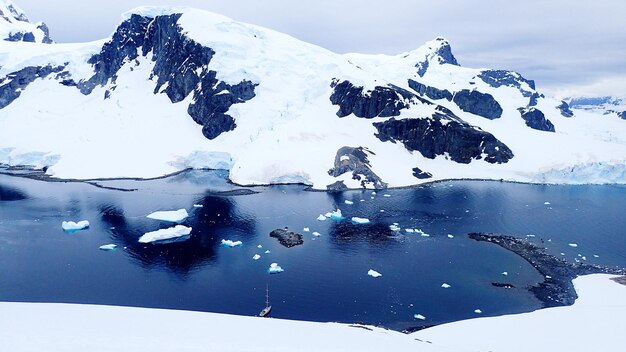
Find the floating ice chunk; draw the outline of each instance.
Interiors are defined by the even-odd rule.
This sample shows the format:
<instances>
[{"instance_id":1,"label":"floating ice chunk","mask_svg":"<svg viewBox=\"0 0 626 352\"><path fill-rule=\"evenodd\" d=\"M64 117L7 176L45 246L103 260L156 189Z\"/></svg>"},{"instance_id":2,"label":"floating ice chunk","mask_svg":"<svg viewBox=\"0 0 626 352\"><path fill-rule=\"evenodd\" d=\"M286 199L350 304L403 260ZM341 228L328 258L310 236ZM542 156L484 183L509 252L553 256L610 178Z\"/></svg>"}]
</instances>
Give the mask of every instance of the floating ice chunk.
<instances>
[{"instance_id":1,"label":"floating ice chunk","mask_svg":"<svg viewBox=\"0 0 626 352\"><path fill-rule=\"evenodd\" d=\"M546 275L545 278L548 279L552 279L552 277L548 275Z\"/></svg>"},{"instance_id":2,"label":"floating ice chunk","mask_svg":"<svg viewBox=\"0 0 626 352\"><path fill-rule=\"evenodd\" d=\"M416 233L421 235L419 236L426 237L430 237L430 235L424 232L420 229L414 229L415 234Z\"/></svg>"},{"instance_id":3,"label":"floating ice chunk","mask_svg":"<svg viewBox=\"0 0 626 352\"><path fill-rule=\"evenodd\" d=\"M574 243L569 243L568 245L571 247L578 247L578 244Z\"/></svg>"},{"instance_id":4,"label":"floating ice chunk","mask_svg":"<svg viewBox=\"0 0 626 352\"><path fill-rule=\"evenodd\" d=\"M318 237L322 235L320 233L315 231L316 232L312 232L312 235L316 237Z\"/></svg>"},{"instance_id":5,"label":"floating ice chunk","mask_svg":"<svg viewBox=\"0 0 626 352\"><path fill-rule=\"evenodd\" d=\"M147 214L147 218L164 221L171 222L177 222L175 223L181 222L188 217L188 213L186 209L180 209L173 211L160 211L154 212L148 215Z\"/></svg>"},{"instance_id":6,"label":"floating ice chunk","mask_svg":"<svg viewBox=\"0 0 626 352\"><path fill-rule=\"evenodd\" d=\"M259 244L258 246L257 244L257 248L260 248L258 249L263 248L263 246Z\"/></svg>"},{"instance_id":7,"label":"floating ice chunk","mask_svg":"<svg viewBox=\"0 0 626 352\"><path fill-rule=\"evenodd\" d=\"M446 283L444 283L440 286L445 289L446 289L451 287L452 286Z\"/></svg>"},{"instance_id":8,"label":"floating ice chunk","mask_svg":"<svg viewBox=\"0 0 626 352\"><path fill-rule=\"evenodd\" d=\"M561 256L565 256L565 253L561 252L560 254Z\"/></svg>"},{"instance_id":9,"label":"floating ice chunk","mask_svg":"<svg viewBox=\"0 0 626 352\"><path fill-rule=\"evenodd\" d=\"M354 204L354 202L349 200L345 200L344 203L348 205L350 205Z\"/></svg>"},{"instance_id":10,"label":"floating ice chunk","mask_svg":"<svg viewBox=\"0 0 626 352\"><path fill-rule=\"evenodd\" d=\"M536 235L532 234L528 234L530 235L527 235L525 236L530 238L531 237L536 237Z\"/></svg>"},{"instance_id":11,"label":"floating ice chunk","mask_svg":"<svg viewBox=\"0 0 626 352\"><path fill-rule=\"evenodd\" d=\"M406 227L405 232L410 233L414 233L414 229L407 228Z\"/></svg>"},{"instance_id":12,"label":"floating ice chunk","mask_svg":"<svg viewBox=\"0 0 626 352\"><path fill-rule=\"evenodd\" d=\"M451 239L454 238L454 235L448 234L447 237Z\"/></svg>"},{"instance_id":13,"label":"floating ice chunk","mask_svg":"<svg viewBox=\"0 0 626 352\"><path fill-rule=\"evenodd\" d=\"M476 309L475 311L474 309L474 313L478 314L482 314L482 311L480 309Z\"/></svg>"},{"instance_id":14,"label":"floating ice chunk","mask_svg":"<svg viewBox=\"0 0 626 352\"><path fill-rule=\"evenodd\" d=\"M324 216L333 220L340 220L344 219L344 218L340 209L338 209L335 211L326 213Z\"/></svg>"},{"instance_id":15,"label":"floating ice chunk","mask_svg":"<svg viewBox=\"0 0 626 352\"><path fill-rule=\"evenodd\" d=\"M68 221L63 221L62 224L62 229L66 231L71 232L80 230L88 228L90 226L89 221L85 220L83 220L78 222Z\"/></svg>"},{"instance_id":16,"label":"floating ice chunk","mask_svg":"<svg viewBox=\"0 0 626 352\"><path fill-rule=\"evenodd\" d=\"M365 224L370 223L370 220L366 218L354 217L352 217L351 220L353 223L358 224Z\"/></svg>"},{"instance_id":17,"label":"floating ice chunk","mask_svg":"<svg viewBox=\"0 0 626 352\"><path fill-rule=\"evenodd\" d=\"M373 195L375 195L378 194L374 191L373 190L371 194Z\"/></svg>"},{"instance_id":18,"label":"floating ice chunk","mask_svg":"<svg viewBox=\"0 0 626 352\"><path fill-rule=\"evenodd\" d=\"M360 199L360 202L364 202L365 200L364 199Z\"/></svg>"},{"instance_id":19,"label":"floating ice chunk","mask_svg":"<svg viewBox=\"0 0 626 352\"><path fill-rule=\"evenodd\" d=\"M587 260L586 256L582 256L581 259L583 260Z\"/></svg>"},{"instance_id":20,"label":"floating ice chunk","mask_svg":"<svg viewBox=\"0 0 626 352\"><path fill-rule=\"evenodd\" d=\"M390 230L393 231L400 231L401 229L400 227L394 224L390 225L389 226Z\"/></svg>"},{"instance_id":21,"label":"floating ice chunk","mask_svg":"<svg viewBox=\"0 0 626 352\"><path fill-rule=\"evenodd\" d=\"M383 275L378 272L372 269L370 269L367 273L367 275L371 276L375 278L380 277Z\"/></svg>"},{"instance_id":22,"label":"floating ice chunk","mask_svg":"<svg viewBox=\"0 0 626 352\"><path fill-rule=\"evenodd\" d=\"M386 211L384 209L380 209L379 212L383 213Z\"/></svg>"},{"instance_id":23,"label":"floating ice chunk","mask_svg":"<svg viewBox=\"0 0 626 352\"><path fill-rule=\"evenodd\" d=\"M426 319L426 317L420 314L415 314L414 317L415 319L424 320Z\"/></svg>"},{"instance_id":24,"label":"floating ice chunk","mask_svg":"<svg viewBox=\"0 0 626 352\"><path fill-rule=\"evenodd\" d=\"M221 242L222 246L229 247L231 247L242 246L242 241L235 241L222 239Z\"/></svg>"},{"instance_id":25,"label":"floating ice chunk","mask_svg":"<svg viewBox=\"0 0 626 352\"><path fill-rule=\"evenodd\" d=\"M304 227L303 230L305 232L310 232L310 228L308 227Z\"/></svg>"},{"instance_id":26,"label":"floating ice chunk","mask_svg":"<svg viewBox=\"0 0 626 352\"><path fill-rule=\"evenodd\" d=\"M547 201L543 203L545 204L543 205L550 205L551 203Z\"/></svg>"},{"instance_id":27,"label":"floating ice chunk","mask_svg":"<svg viewBox=\"0 0 626 352\"><path fill-rule=\"evenodd\" d=\"M263 253L268 254L272 252L269 250L267 250Z\"/></svg>"},{"instance_id":28,"label":"floating ice chunk","mask_svg":"<svg viewBox=\"0 0 626 352\"><path fill-rule=\"evenodd\" d=\"M595 258L599 258L599 255L594 254L593 257Z\"/></svg>"},{"instance_id":29,"label":"floating ice chunk","mask_svg":"<svg viewBox=\"0 0 626 352\"><path fill-rule=\"evenodd\" d=\"M391 197L391 195L389 194L385 194L382 196L387 197Z\"/></svg>"},{"instance_id":30,"label":"floating ice chunk","mask_svg":"<svg viewBox=\"0 0 626 352\"><path fill-rule=\"evenodd\" d=\"M327 217L322 214L320 214L317 218L317 220L322 221L326 220Z\"/></svg>"},{"instance_id":31,"label":"floating ice chunk","mask_svg":"<svg viewBox=\"0 0 626 352\"><path fill-rule=\"evenodd\" d=\"M201 208L204 206L201 204L193 204L193 207L196 208Z\"/></svg>"},{"instance_id":32,"label":"floating ice chunk","mask_svg":"<svg viewBox=\"0 0 626 352\"><path fill-rule=\"evenodd\" d=\"M253 260L257 260L261 258L262 257L258 254L255 254L252 258Z\"/></svg>"},{"instance_id":33,"label":"floating ice chunk","mask_svg":"<svg viewBox=\"0 0 626 352\"><path fill-rule=\"evenodd\" d=\"M276 263L271 263L269 268L268 269L268 273L273 274L280 273L284 271L285 270Z\"/></svg>"},{"instance_id":34,"label":"floating ice chunk","mask_svg":"<svg viewBox=\"0 0 626 352\"><path fill-rule=\"evenodd\" d=\"M183 239L181 238L190 234L192 230L192 228L181 225L177 225L173 227L150 232L146 233L139 238L138 242L143 243L158 242L169 241L177 239Z\"/></svg>"},{"instance_id":35,"label":"floating ice chunk","mask_svg":"<svg viewBox=\"0 0 626 352\"><path fill-rule=\"evenodd\" d=\"M508 272L505 271L503 272L502 273L503 276L508 276Z\"/></svg>"},{"instance_id":36,"label":"floating ice chunk","mask_svg":"<svg viewBox=\"0 0 626 352\"><path fill-rule=\"evenodd\" d=\"M111 251L116 249L117 245L113 244L107 244L99 247L100 250L107 251Z\"/></svg>"}]
</instances>

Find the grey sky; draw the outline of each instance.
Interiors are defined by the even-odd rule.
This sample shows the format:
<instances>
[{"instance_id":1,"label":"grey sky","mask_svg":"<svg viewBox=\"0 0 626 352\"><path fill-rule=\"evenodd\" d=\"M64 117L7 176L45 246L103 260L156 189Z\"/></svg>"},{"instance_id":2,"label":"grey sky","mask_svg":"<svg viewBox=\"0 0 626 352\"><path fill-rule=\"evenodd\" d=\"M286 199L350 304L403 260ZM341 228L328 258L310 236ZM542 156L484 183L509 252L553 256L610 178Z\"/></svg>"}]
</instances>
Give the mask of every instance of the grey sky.
<instances>
[{"instance_id":1,"label":"grey sky","mask_svg":"<svg viewBox=\"0 0 626 352\"><path fill-rule=\"evenodd\" d=\"M191 6L221 13L238 20L271 28L340 53L352 52L396 54L413 49L438 36L445 36L451 43L454 53L461 65L472 67L485 67L517 70L528 78L537 80L538 88L558 92L564 89L586 93L626 95L626 27L622 24L626 11L626 0L573 1L569 0L536 0L516 1L494 0L322 0L318 1L276 0L178 0L110 0L96 1L74 0L55 1L45 0L15 0L33 21L43 20L49 25L52 38L59 42L87 41L108 37L120 20L120 14L136 6L149 5Z\"/></svg>"}]
</instances>

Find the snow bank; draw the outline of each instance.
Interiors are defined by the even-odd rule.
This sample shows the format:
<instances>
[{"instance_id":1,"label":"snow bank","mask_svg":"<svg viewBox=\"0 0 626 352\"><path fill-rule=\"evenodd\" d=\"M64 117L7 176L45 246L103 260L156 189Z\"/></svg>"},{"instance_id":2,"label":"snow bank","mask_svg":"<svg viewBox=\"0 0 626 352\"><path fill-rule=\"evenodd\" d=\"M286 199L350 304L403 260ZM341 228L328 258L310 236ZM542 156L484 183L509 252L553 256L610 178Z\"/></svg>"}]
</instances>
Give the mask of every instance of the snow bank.
<instances>
[{"instance_id":1,"label":"snow bank","mask_svg":"<svg viewBox=\"0 0 626 352\"><path fill-rule=\"evenodd\" d=\"M181 222L188 217L188 213L186 209L180 209L173 211L160 211L154 212L146 216L147 218L164 221L171 222Z\"/></svg>"},{"instance_id":2,"label":"snow bank","mask_svg":"<svg viewBox=\"0 0 626 352\"><path fill-rule=\"evenodd\" d=\"M169 228L159 230L146 233L139 238L138 242L143 243L157 243L177 239L183 239L180 237L186 236L191 234L192 228L181 225L176 225L176 226Z\"/></svg>"},{"instance_id":3,"label":"snow bank","mask_svg":"<svg viewBox=\"0 0 626 352\"><path fill-rule=\"evenodd\" d=\"M89 221L85 220L83 220L78 222L68 221L63 221L62 224L62 229L66 231L71 232L80 230L88 228L90 226Z\"/></svg>"}]
</instances>

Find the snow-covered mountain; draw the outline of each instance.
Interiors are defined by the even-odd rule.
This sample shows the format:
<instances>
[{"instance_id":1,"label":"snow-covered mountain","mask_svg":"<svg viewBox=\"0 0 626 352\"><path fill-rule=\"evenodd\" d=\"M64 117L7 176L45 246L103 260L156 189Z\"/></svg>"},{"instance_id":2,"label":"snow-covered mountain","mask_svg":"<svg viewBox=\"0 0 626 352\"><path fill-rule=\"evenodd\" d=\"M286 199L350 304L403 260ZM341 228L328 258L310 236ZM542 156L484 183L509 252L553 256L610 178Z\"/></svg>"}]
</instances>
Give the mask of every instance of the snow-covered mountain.
<instances>
[{"instance_id":1,"label":"snow-covered mountain","mask_svg":"<svg viewBox=\"0 0 626 352\"><path fill-rule=\"evenodd\" d=\"M52 43L47 25L43 22L35 23L36 24L30 23L24 11L11 0L2 0L0 3L0 39L7 41L19 41L45 43Z\"/></svg>"},{"instance_id":2,"label":"snow-covered mountain","mask_svg":"<svg viewBox=\"0 0 626 352\"><path fill-rule=\"evenodd\" d=\"M512 71L462 68L445 38L438 38L411 52L393 56L353 54L340 55L277 32L204 11L174 8L139 8L125 14L122 21L110 38L97 42L74 44L5 43L0 48L0 163L44 168L48 174L61 178L154 177L191 167L229 169L231 179L238 184L303 183L322 189L403 186L434 180L453 178L505 179L527 182L626 182L626 130L622 118L607 118L592 111L570 110L567 103L542 95L533 82Z\"/></svg>"}]
</instances>

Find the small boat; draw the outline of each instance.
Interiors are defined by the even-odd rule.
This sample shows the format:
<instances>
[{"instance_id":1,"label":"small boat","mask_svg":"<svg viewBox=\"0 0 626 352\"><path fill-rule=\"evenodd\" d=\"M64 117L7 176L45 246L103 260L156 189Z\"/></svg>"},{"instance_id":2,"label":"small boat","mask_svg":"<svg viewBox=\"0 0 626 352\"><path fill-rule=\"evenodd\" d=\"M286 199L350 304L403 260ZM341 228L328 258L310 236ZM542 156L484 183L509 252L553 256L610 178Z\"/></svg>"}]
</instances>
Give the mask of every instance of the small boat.
<instances>
[{"instance_id":1,"label":"small boat","mask_svg":"<svg viewBox=\"0 0 626 352\"><path fill-rule=\"evenodd\" d=\"M269 289L267 285L266 286L266 304L265 308L263 308L259 314L260 317L264 317L268 316L272 308L273 307L269 305Z\"/></svg>"}]
</instances>

